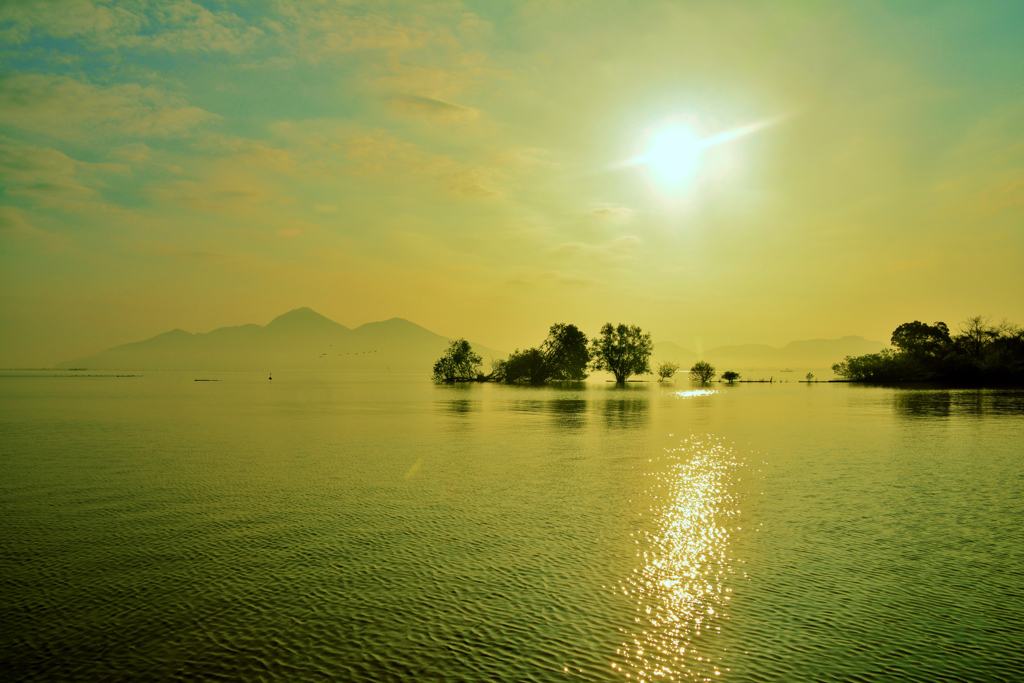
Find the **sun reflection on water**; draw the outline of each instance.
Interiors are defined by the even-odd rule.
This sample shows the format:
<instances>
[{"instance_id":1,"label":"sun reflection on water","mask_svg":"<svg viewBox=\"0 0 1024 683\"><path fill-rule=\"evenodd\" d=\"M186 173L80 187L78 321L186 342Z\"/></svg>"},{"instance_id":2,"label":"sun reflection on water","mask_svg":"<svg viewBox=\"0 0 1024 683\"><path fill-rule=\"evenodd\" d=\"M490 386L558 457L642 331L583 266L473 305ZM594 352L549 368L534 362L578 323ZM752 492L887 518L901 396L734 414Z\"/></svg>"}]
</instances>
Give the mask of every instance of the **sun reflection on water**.
<instances>
[{"instance_id":1,"label":"sun reflection on water","mask_svg":"<svg viewBox=\"0 0 1024 683\"><path fill-rule=\"evenodd\" d=\"M697 644L701 634L719 634L722 621L727 619L731 589L725 585L736 561L729 553L731 529L738 520L737 497L729 488L741 463L733 450L712 436L691 436L674 449L667 449L668 463L657 472L657 480L650 489L654 522L650 528L634 533L639 563L631 575L619 582L618 589L637 603L633 629L622 629L626 639L617 651L622 661L611 666L633 680L720 680L725 669L720 656Z\"/></svg>"},{"instance_id":2,"label":"sun reflection on water","mask_svg":"<svg viewBox=\"0 0 1024 683\"><path fill-rule=\"evenodd\" d=\"M695 390L687 390L675 392L678 397L683 398L691 398L703 396L708 396L719 392L715 390L705 389L697 389Z\"/></svg>"}]
</instances>

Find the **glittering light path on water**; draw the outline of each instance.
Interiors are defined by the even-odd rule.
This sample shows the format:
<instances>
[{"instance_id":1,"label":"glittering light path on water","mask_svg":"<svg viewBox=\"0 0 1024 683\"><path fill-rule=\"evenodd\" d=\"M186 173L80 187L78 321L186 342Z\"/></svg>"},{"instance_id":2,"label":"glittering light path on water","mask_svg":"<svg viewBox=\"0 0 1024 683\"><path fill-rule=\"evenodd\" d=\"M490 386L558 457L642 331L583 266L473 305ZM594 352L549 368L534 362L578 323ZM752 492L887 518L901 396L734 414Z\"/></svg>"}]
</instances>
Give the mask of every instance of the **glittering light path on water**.
<instances>
[{"instance_id":1,"label":"glittering light path on water","mask_svg":"<svg viewBox=\"0 0 1024 683\"><path fill-rule=\"evenodd\" d=\"M730 534L738 522L737 495L729 491L742 463L732 449L713 436L691 436L659 459L665 466L656 468L657 480L648 491L652 498L653 526L635 533L638 565L630 576L620 581L617 588L637 603L633 628L622 630L626 638L618 652L620 660L611 666L633 680L716 680L728 670L721 667L719 655L697 646L701 633L721 632L720 621L727 619L731 588L726 587L726 579L738 561L730 556Z\"/></svg>"}]
</instances>

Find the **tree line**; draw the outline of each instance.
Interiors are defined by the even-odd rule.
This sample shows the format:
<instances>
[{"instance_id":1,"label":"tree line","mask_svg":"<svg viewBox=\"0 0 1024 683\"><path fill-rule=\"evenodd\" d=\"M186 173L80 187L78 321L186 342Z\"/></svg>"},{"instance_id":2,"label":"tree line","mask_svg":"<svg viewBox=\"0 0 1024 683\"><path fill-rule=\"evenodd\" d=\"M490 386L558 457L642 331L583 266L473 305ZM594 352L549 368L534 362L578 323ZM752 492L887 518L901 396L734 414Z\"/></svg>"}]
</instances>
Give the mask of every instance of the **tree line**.
<instances>
[{"instance_id":1,"label":"tree line","mask_svg":"<svg viewBox=\"0 0 1024 683\"><path fill-rule=\"evenodd\" d=\"M630 376L650 372L650 357L653 351L653 343L650 333L644 331L638 326L605 324L597 337L590 339L575 324L557 323L550 327L548 336L539 346L522 350L517 349L506 359L493 361L491 373L485 375L481 370L482 358L473 351L469 343L463 339L453 341L444 355L434 363L433 379L444 382L473 381L492 381L539 384L554 380L584 380L588 370L602 370L611 372L619 383L625 383Z\"/></svg>"},{"instance_id":2,"label":"tree line","mask_svg":"<svg viewBox=\"0 0 1024 683\"><path fill-rule=\"evenodd\" d=\"M917 321L901 324L891 335L892 348L860 356L849 356L831 367L835 374L854 381L878 383L927 381L971 385L1024 384L1024 329L1005 321L994 324L986 317L976 316L965 321L956 334L951 333L947 325L941 321L930 325Z\"/></svg>"},{"instance_id":3,"label":"tree line","mask_svg":"<svg viewBox=\"0 0 1024 683\"><path fill-rule=\"evenodd\" d=\"M630 376L651 373L650 360L653 350L652 336L638 326L606 323L595 338L589 338L575 324L557 323L550 327L547 337L539 346L515 351L506 359L494 361L489 375L482 372L482 359L465 339L453 340L444 355L433 365L433 379L440 382L491 381L540 385L550 381L577 381L587 379L587 370L611 372L617 383L625 383ZM701 360L691 368L691 376L702 382L710 381L715 375L714 368ZM679 368L678 364L666 361L657 366L659 382L671 378ZM735 373L724 373L723 378L727 375L740 376Z\"/></svg>"}]
</instances>

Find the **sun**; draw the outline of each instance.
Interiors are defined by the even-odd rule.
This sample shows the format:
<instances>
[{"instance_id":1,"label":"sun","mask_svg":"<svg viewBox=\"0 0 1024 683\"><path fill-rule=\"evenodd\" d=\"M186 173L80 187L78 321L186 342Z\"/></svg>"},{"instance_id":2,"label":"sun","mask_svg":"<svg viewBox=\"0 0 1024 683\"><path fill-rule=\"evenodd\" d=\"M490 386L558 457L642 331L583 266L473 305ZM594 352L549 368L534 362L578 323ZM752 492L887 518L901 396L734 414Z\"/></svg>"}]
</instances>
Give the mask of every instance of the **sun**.
<instances>
[{"instance_id":1,"label":"sun","mask_svg":"<svg viewBox=\"0 0 1024 683\"><path fill-rule=\"evenodd\" d=\"M639 155L615 164L609 168L620 168L632 166L644 166L651 179L668 196L682 197L688 195L688 191L702 172L702 159L708 149L754 133L783 120L783 115L732 129L703 138L692 128L685 124L676 122L665 122L647 134Z\"/></svg>"},{"instance_id":2,"label":"sun","mask_svg":"<svg viewBox=\"0 0 1024 683\"><path fill-rule=\"evenodd\" d=\"M646 152L641 161L647 165L655 180L660 184L669 188L678 188L686 184L697 172L702 142L691 129L680 126L671 126L656 131L649 139Z\"/></svg>"}]
</instances>

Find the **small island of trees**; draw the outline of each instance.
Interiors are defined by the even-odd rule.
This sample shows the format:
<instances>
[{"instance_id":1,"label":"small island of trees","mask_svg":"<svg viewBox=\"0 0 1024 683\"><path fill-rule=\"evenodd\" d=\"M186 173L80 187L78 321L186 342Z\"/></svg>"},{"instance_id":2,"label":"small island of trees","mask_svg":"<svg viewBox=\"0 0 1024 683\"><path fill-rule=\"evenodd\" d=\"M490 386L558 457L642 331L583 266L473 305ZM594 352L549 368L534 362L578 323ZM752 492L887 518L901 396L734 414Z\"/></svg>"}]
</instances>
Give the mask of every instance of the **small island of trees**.
<instances>
[{"instance_id":1,"label":"small island of trees","mask_svg":"<svg viewBox=\"0 0 1024 683\"><path fill-rule=\"evenodd\" d=\"M588 369L612 372L617 383L625 383L630 376L651 373L650 358L653 351L653 342L650 334L637 326L604 324L597 337L590 339L575 325L562 323L552 325L544 342L537 347L514 351L507 359L494 362L491 373L486 375L480 370L482 359L472 351L470 344L463 339L453 341L443 356L434 363L433 379L440 382L495 381L510 383L528 383L538 385L550 381L577 381L586 379ZM679 368L675 365L672 372Z\"/></svg>"},{"instance_id":2,"label":"small island of trees","mask_svg":"<svg viewBox=\"0 0 1024 683\"><path fill-rule=\"evenodd\" d=\"M1024 329L1007 322L992 324L987 318L976 316L964 321L957 334L951 334L946 323L938 322L930 325L917 321L901 324L893 333L891 340L892 348L861 356L849 356L832 366L833 373L852 381L872 383L939 382L971 386L1024 385Z\"/></svg>"}]
</instances>

